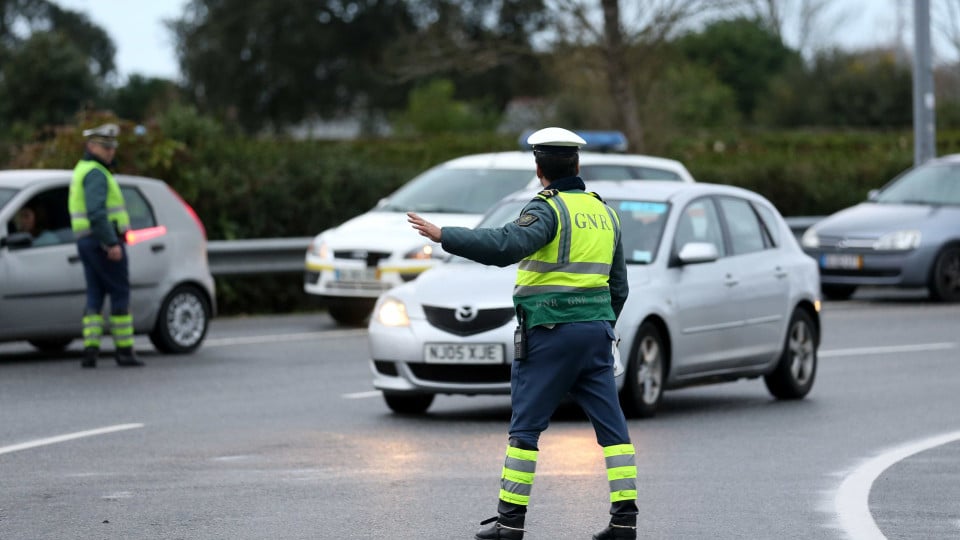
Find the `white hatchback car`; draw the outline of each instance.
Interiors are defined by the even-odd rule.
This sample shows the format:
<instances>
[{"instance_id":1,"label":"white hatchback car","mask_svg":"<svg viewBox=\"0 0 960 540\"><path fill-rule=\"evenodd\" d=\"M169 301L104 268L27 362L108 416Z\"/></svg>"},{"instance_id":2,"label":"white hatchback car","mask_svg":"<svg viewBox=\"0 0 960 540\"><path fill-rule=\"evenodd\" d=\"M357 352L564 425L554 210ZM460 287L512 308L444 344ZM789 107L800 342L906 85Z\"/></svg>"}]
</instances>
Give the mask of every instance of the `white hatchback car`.
<instances>
[{"instance_id":1,"label":"white hatchback car","mask_svg":"<svg viewBox=\"0 0 960 540\"><path fill-rule=\"evenodd\" d=\"M665 389L763 376L770 392L777 398L793 399L805 397L814 383L820 332L819 274L816 262L801 251L792 232L773 205L758 194L735 187L700 183L591 181L586 188L599 193L620 216L631 291L616 326L625 375L617 378L625 410L642 417L654 415ZM506 394L510 391L513 333L516 324L511 296L517 265L501 268L486 266L455 257L412 282L386 292L377 302L368 332L374 385L392 410L402 413L424 413L437 394ZM511 195L488 213L480 226L498 227L516 218L535 192Z\"/></svg>"},{"instance_id":2,"label":"white hatchback car","mask_svg":"<svg viewBox=\"0 0 960 540\"><path fill-rule=\"evenodd\" d=\"M465 156L438 165L417 176L378 204L375 208L315 237L305 257L304 291L320 297L333 318L341 324L356 325L366 320L378 296L393 287L412 280L446 256L440 246L418 235L406 223L406 211L415 211L440 226L475 226L488 209L505 196L518 190L540 185L535 176L535 162L531 152L514 151ZM641 155L589 152L580 152L581 176L585 179L636 179L693 182L693 178L683 164L675 160Z\"/></svg>"}]
</instances>

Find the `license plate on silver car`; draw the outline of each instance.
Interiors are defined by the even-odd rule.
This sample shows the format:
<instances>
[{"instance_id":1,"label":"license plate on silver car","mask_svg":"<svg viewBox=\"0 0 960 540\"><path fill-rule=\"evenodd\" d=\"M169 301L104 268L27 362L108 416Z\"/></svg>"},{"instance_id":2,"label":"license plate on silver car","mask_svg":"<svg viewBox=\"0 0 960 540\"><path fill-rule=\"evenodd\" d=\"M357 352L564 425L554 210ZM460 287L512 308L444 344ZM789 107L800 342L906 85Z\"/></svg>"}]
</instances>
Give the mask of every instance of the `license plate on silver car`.
<instances>
[{"instance_id":1,"label":"license plate on silver car","mask_svg":"<svg viewBox=\"0 0 960 540\"><path fill-rule=\"evenodd\" d=\"M504 362L504 346L500 344L493 344L473 343L469 344L457 343L426 343L424 349L424 362L438 364L500 364Z\"/></svg>"},{"instance_id":2,"label":"license plate on silver car","mask_svg":"<svg viewBox=\"0 0 960 540\"><path fill-rule=\"evenodd\" d=\"M825 254L821 256L820 263L821 268L830 269L847 269L858 270L862 268L863 262L861 255L845 254Z\"/></svg>"},{"instance_id":3,"label":"license plate on silver car","mask_svg":"<svg viewBox=\"0 0 960 540\"><path fill-rule=\"evenodd\" d=\"M334 276L335 281L349 281L353 282L358 281L377 281L379 278L375 268L358 268L354 269L335 269Z\"/></svg>"}]
</instances>

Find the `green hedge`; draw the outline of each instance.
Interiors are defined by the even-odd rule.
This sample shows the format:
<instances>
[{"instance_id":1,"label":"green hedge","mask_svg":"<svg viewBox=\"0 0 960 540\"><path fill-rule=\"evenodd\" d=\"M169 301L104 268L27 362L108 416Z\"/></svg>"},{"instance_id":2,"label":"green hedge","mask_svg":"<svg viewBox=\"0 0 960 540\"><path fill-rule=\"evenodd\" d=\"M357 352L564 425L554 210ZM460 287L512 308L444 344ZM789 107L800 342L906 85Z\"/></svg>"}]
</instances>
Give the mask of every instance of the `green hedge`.
<instances>
[{"instance_id":1,"label":"green hedge","mask_svg":"<svg viewBox=\"0 0 960 540\"><path fill-rule=\"evenodd\" d=\"M373 207L377 201L429 166L463 154L516 149L516 136L495 134L459 135L394 139L382 138L351 141L301 141L281 139L253 139L227 134L218 126L187 111L178 111L148 127L145 135L136 136L132 125L122 122L119 172L164 178L199 212L211 240L311 236ZM767 196L786 216L825 215L863 200L868 190L880 187L913 162L913 140L910 132L836 132L704 131L663 143L663 156L682 160L698 180L743 186ZM294 311L315 307L302 291L302 277L296 273L270 276L218 278L219 300L223 313ZM81 128L114 118L93 115L55 131L47 139L13 149L7 168L72 168L82 147ZM938 132L938 154L960 152L960 132Z\"/></svg>"}]
</instances>

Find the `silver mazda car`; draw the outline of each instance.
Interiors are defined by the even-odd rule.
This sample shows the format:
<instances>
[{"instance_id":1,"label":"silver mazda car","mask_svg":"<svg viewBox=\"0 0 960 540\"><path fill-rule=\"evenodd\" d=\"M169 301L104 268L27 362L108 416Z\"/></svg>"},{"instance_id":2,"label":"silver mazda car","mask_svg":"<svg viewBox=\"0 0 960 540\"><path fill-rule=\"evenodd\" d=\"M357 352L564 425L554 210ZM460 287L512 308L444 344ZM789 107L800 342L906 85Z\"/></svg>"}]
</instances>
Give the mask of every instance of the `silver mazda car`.
<instances>
[{"instance_id":1,"label":"silver mazda car","mask_svg":"<svg viewBox=\"0 0 960 540\"><path fill-rule=\"evenodd\" d=\"M589 181L587 189L598 192L620 216L625 257L628 265L630 294L615 328L621 338L618 350L623 372L617 379L625 409L640 417L654 415L665 389L762 376L770 392L779 399L803 398L811 389L815 378L820 331L819 275L816 262L802 252L787 224L770 202L755 193L735 187L709 184L650 181ZM517 265L499 268L454 258L381 295L368 327L373 385L381 391L388 407L398 413L422 413L430 407L436 394L509 394L515 317L511 296ZM535 192L523 192L507 198L489 212L479 226L497 227L515 219Z\"/></svg>"},{"instance_id":2,"label":"silver mazda car","mask_svg":"<svg viewBox=\"0 0 960 540\"><path fill-rule=\"evenodd\" d=\"M42 351L61 351L82 334L81 319L85 304L85 281L70 222L67 201L72 172L67 170L0 170L0 341L27 341ZM117 174L133 228L125 236L130 264L131 304L136 334L147 334L158 350L169 353L188 353L198 348L204 340L210 320L215 312L214 281L208 267L205 230L197 215L168 185L159 180Z\"/></svg>"},{"instance_id":3,"label":"silver mazda car","mask_svg":"<svg viewBox=\"0 0 960 540\"><path fill-rule=\"evenodd\" d=\"M868 201L840 211L820 221L806 231L802 238L802 248L819 262L821 276L822 292L826 298L840 300L849 298L859 286L927 288L933 299L952 302L960 301L960 154L935 159L905 172L880 189L869 193Z\"/></svg>"}]
</instances>

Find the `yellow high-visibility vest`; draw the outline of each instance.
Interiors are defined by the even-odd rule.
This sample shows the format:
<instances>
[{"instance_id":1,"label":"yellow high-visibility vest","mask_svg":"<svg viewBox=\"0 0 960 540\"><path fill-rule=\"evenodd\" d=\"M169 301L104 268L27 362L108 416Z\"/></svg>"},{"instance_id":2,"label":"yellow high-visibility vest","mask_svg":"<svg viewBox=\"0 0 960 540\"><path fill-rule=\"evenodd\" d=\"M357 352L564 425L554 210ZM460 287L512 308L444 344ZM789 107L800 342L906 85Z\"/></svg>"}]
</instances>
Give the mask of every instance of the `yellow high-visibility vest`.
<instances>
[{"instance_id":1,"label":"yellow high-visibility vest","mask_svg":"<svg viewBox=\"0 0 960 540\"><path fill-rule=\"evenodd\" d=\"M71 219L71 226L77 238L91 234L91 228L88 216L84 190L83 181L87 174L95 169L100 170L105 176L107 180L107 191L106 202L108 219L115 224L117 231L121 234L127 231L130 227L130 219L125 207L125 202L119 185L109 170L96 160L85 160L81 159L75 167L69 191L68 208Z\"/></svg>"},{"instance_id":2,"label":"yellow high-visibility vest","mask_svg":"<svg viewBox=\"0 0 960 540\"><path fill-rule=\"evenodd\" d=\"M615 250L620 234L619 218L614 211L602 202L596 194L579 191L544 190L537 196L548 203L555 213L557 220L557 231L552 241L520 262L513 295L514 303L525 311L527 327L550 323L601 320L615 320L609 289L609 277Z\"/></svg>"}]
</instances>

